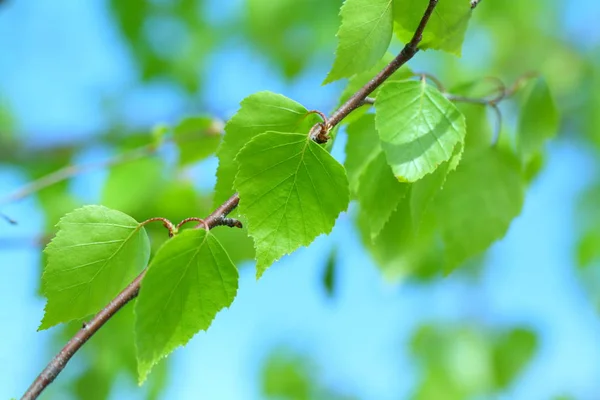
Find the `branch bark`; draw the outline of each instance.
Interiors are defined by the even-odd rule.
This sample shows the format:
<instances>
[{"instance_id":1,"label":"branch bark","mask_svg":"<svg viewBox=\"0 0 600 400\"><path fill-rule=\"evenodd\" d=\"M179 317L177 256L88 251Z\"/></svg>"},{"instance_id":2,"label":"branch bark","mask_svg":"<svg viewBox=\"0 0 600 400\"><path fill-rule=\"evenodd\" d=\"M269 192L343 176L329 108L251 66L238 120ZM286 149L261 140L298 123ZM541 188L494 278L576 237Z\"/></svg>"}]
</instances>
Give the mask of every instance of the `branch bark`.
<instances>
[{"instance_id":1,"label":"branch bark","mask_svg":"<svg viewBox=\"0 0 600 400\"><path fill-rule=\"evenodd\" d=\"M58 375L64 368L70 359L104 324L124 306L138 295L141 283L145 274L146 269L114 299L75 335L53 359L36 379L24 395L21 400L32 400L37 398L42 392ZM355 109L361 106L369 94L382 84L396 71L413 57L418 51L418 46L421 41L423 32L439 0L430 0L418 27L409 43L405 45L401 52L379 73L360 89L337 110L333 113L327 122L328 129L333 128ZM240 200L239 195L235 193L204 220L204 225L210 229L216 226L226 224L226 216L238 206Z\"/></svg>"}]
</instances>

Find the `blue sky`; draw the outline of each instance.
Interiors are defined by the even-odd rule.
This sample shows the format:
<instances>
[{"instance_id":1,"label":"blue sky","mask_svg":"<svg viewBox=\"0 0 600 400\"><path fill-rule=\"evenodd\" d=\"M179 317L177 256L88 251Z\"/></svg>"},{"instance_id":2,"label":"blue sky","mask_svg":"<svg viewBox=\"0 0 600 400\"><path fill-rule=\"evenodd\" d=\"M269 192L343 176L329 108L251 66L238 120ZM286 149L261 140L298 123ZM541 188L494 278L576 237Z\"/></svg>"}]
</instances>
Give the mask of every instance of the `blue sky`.
<instances>
[{"instance_id":1,"label":"blue sky","mask_svg":"<svg viewBox=\"0 0 600 400\"><path fill-rule=\"evenodd\" d=\"M233 307L219 314L208 333L200 333L184 348L175 352L170 384L163 398L174 399L196 398L247 399L261 398L257 379L262 360L278 345L291 347L314 358L327 382L366 399L404 398L415 385L418 373L404 346L420 323L478 321L493 326L526 325L537 332L540 346L536 357L505 397L513 399L540 399L567 392L579 399L593 399L600 390L600 321L575 273L573 253L575 228L573 217L577 196L597 172L587 150L564 140L551 144L547 167L529 190L522 215L514 221L506 238L492 247L481 282L476 285L458 274L428 285L406 284L394 285L386 282L363 250L347 214L341 217L332 235L320 238L310 247L282 260L257 283L252 266L241 268L240 291ZM40 1L10 2L0 10L0 91L18 118L20 132L27 132L31 142L67 140L74 135L87 135L104 128L103 105L95 93L118 93L136 82L133 64L109 21L103 2ZM39 279L39 251L28 247L0 248L0 399L20 395L45 363L50 332L36 332L45 302L34 293ZM318 109L330 109L337 87L319 87L327 66L314 65L293 85L274 79L268 62L239 43L231 43L209 59L211 79L206 85L216 109L227 115L234 112L240 99L253 92L267 89L280 92ZM174 118L185 106L177 89L158 83L128 94L124 117L142 126ZM597 19L600 6L591 0L566 7L564 34L585 38L583 47L600 41L600 30L590 28ZM21 222L15 227L0 223L0 237L36 237L43 224L42 214L31 198L2 210ZM330 242L335 242L341 250L339 292L333 301L326 297L319 282ZM0 193L6 193L25 182L18 170L0 166ZM102 172L80 177L72 187L91 202L98 201L97 194L86 192L90 181L101 183ZM123 381L111 398L136 398L138 388ZM210 185L213 179L201 177L200 186ZM199 168L214 169L215 161L205 163ZM81 156L82 161L99 155L91 153ZM214 14L215 0L208 10Z\"/></svg>"}]
</instances>

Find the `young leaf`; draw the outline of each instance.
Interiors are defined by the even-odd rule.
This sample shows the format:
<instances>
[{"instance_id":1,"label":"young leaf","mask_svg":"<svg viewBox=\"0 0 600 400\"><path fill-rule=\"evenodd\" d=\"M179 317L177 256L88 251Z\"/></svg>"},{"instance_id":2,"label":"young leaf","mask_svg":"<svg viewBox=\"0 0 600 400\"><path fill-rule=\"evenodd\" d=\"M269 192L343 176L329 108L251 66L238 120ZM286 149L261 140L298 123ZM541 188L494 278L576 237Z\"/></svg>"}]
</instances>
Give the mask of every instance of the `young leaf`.
<instances>
[{"instance_id":1,"label":"young leaf","mask_svg":"<svg viewBox=\"0 0 600 400\"><path fill-rule=\"evenodd\" d=\"M149 261L150 245L145 231L134 219L123 213L100 206L85 206L66 215L58 223L59 232L44 250L48 258L42 277L42 292L48 299L40 329L45 329L62 322L83 318L100 310L122 290Z\"/></svg>"},{"instance_id":2,"label":"young leaf","mask_svg":"<svg viewBox=\"0 0 600 400\"><path fill-rule=\"evenodd\" d=\"M460 56L465 34L471 14L471 10L468 2L461 0L445 0L439 1L424 31L419 48L424 49L431 48L441 50ZM420 22L428 5L428 0L394 0L393 14L395 25L394 30L399 39L405 43L410 41Z\"/></svg>"},{"instance_id":3,"label":"young leaf","mask_svg":"<svg viewBox=\"0 0 600 400\"><path fill-rule=\"evenodd\" d=\"M382 88L375 103L376 111L376 126L388 161L397 178L402 181L413 182L434 171L443 162L451 159L457 145L462 146L466 131L465 118L452 103L445 98L439 91L423 81L410 81L388 82Z\"/></svg>"},{"instance_id":4,"label":"young leaf","mask_svg":"<svg viewBox=\"0 0 600 400\"><path fill-rule=\"evenodd\" d=\"M442 225L441 230L446 249L446 268L448 272L468 258L485 250L496 240L502 237L507 231L512 220L520 213L524 196L524 190L519 163L514 157L495 148L491 148L472 155L461 163L455 172L449 175L443 189L437 197L435 203L435 211Z\"/></svg>"},{"instance_id":5,"label":"young leaf","mask_svg":"<svg viewBox=\"0 0 600 400\"><path fill-rule=\"evenodd\" d=\"M397 207L400 202L409 192L410 184L399 182L393 174L390 167L386 161L385 155L380 151L379 155L371 162L365 170L360 179L360 184L358 188L358 198L360 205L360 211L364 214L371 228L371 237L377 236Z\"/></svg>"},{"instance_id":6,"label":"young leaf","mask_svg":"<svg viewBox=\"0 0 600 400\"><path fill-rule=\"evenodd\" d=\"M518 124L517 145L519 151L524 161L527 163L541 150L544 143L547 139L551 138L557 133L559 120L558 111L554 102L548 86L543 78L537 78L533 84L531 91L524 104L521 113Z\"/></svg>"},{"instance_id":7,"label":"young leaf","mask_svg":"<svg viewBox=\"0 0 600 400\"><path fill-rule=\"evenodd\" d=\"M179 150L179 165L186 165L202 160L215 152L220 142L221 138L220 134L222 127L220 122L208 117L189 117L182 120L179 123L173 130L173 138Z\"/></svg>"},{"instance_id":8,"label":"young leaf","mask_svg":"<svg viewBox=\"0 0 600 400\"><path fill-rule=\"evenodd\" d=\"M347 129L348 138L345 150L346 154L346 158L344 162L350 186L351 193L356 194L359 186L359 179L372 160L382 151L375 127L375 119L373 114L367 114L349 125Z\"/></svg>"},{"instance_id":9,"label":"young leaf","mask_svg":"<svg viewBox=\"0 0 600 400\"><path fill-rule=\"evenodd\" d=\"M234 160L240 149L254 137L267 131L273 131L303 133L308 133L318 117L310 115L304 106L282 95L266 91L253 94L242 101L240 109L229 121L225 127L226 134L217 152L219 163L217 174L217 182L215 190L215 204L219 205L233 194L233 184L237 170L237 165Z\"/></svg>"},{"instance_id":10,"label":"young leaf","mask_svg":"<svg viewBox=\"0 0 600 400\"><path fill-rule=\"evenodd\" d=\"M139 382L143 382L154 365L178 347L186 344L198 331L207 329L218 312L222 309L231 305L237 292L238 280L238 271L221 245L211 233L201 229L183 231L163 244L152 261L142 283L135 309L136 316L135 327Z\"/></svg>"},{"instance_id":11,"label":"young leaf","mask_svg":"<svg viewBox=\"0 0 600 400\"><path fill-rule=\"evenodd\" d=\"M338 32L338 46L336 52L336 57L332 68L325 80L324 84L365 71L373 66L385 53L389 45L393 31L393 21L392 0L346 0L341 8L342 23Z\"/></svg>"},{"instance_id":12,"label":"young leaf","mask_svg":"<svg viewBox=\"0 0 600 400\"><path fill-rule=\"evenodd\" d=\"M348 181L344 169L327 151L303 134L268 132L255 138L242 149L238 155L239 171L235 181L235 186L240 195L240 214L247 218L249 234L254 238L257 255L257 274L258 278L275 261L281 257L309 244L321 233L330 233L339 214L347 208L349 201Z\"/></svg>"}]
</instances>

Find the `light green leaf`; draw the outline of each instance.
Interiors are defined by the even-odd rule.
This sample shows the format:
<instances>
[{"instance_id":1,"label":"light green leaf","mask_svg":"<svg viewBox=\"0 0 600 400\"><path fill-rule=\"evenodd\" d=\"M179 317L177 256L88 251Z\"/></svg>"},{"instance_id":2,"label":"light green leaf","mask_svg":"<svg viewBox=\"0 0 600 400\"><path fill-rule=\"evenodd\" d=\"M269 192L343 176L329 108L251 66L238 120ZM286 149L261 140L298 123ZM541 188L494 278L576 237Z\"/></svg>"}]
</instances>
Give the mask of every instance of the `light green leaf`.
<instances>
[{"instance_id":1,"label":"light green leaf","mask_svg":"<svg viewBox=\"0 0 600 400\"><path fill-rule=\"evenodd\" d=\"M375 119L373 114L367 114L349 125L347 129L348 138L345 149L346 155L344 163L350 185L350 190L352 194L356 194L359 186L359 179L373 159L382 151L379 143L379 139L375 127Z\"/></svg>"},{"instance_id":2,"label":"light green leaf","mask_svg":"<svg viewBox=\"0 0 600 400\"><path fill-rule=\"evenodd\" d=\"M558 111L554 102L548 86L543 78L537 78L534 82L528 97L526 99L522 109L518 124L517 147L524 161L529 162L541 150L543 145L546 140L555 136L558 129L559 118Z\"/></svg>"},{"instance_id":3,"label":"light green leaf","mask_svg":"<svg viewBox=\"0 0 600 400\"><path fill-rule=\"evenodd\" d=\"M514 157L495 148L491 148L471 155L460 164L456 171L449 175L443 189L435 200L435 210L441 225L442 236L446 247L446 268L448 272L470 257L484 251L495 241L505 235L512 220L520 213L524 196L524 190L519 163Z\"/></svg>"},{"instance_id":4,"label":"light green leaf","mask_svg":"<svg viewBox=\"0 0 600 400\"><path fill-rule=\"evenodd\" d=\"M380 151L378 156L369 164L360 178L360 184L358 190L358 198L360 205L360 212L364 214L366 219L371 229L371 237L377 236L397 207L400 202L409 192L410 184L399 182L393 174L390 167L387 163L384 153Z\"/></svg>"},{"instance_id":5,"label":"light green leaf","mask_svg":"<svg viewBox=\"0 0 600 400\"><path fill-rule=\"evenodd\" d=\"M466 131L465 118L452 103L445 98L437 89L429 85L424 81L401 81L399 82L389 82L384 85L376 100L376 126L388 161L396 177L402 181L414 182L433 172L442 163L451 159L457 145L462 146Z\"/></svg>"},{"instance_id":6,"label":"light green leaf","mask_svg":"<svg viewBox=\"0 0 600 400\"><path fill-rule=\"evenodd\" d=\"M215 204L219 205L233 194L233 184L237 170L237 165L234 160L241 148L256 136L267 131L291 132L308 134L310 129L317 121L318 117L308 114L308 110L300 104L282 95L266 91L253 94L242 101L240 109L229 121L225 127L226 134L217 152L219 163L217 174L217 182L215 190Z\"/></svg>"},{"instance_id":7,"label":"light green leaf","mask_svg":"<svg viewBox=\"0 0 600 400\"><path fill-rule=\"evenodd\" d=\"M202 229L185 230L166 242L157 252L142 283L135 309L136 316L135 327L138 364L139 383L144 381L154 364L178 347L186 344L198 331L207 329L218 312L222 309L230 306L236 295L238 284L238 271L219 242L212 234Z\"/></svg>"},{"instance_id":8,"label":"light green leaf","mask_svg":"<svg viewBox=\"0 0 600 400\"><path fill-rule=\"evenodd\" d=\"M185 165L190 164L206 158L215 152L221 140L222 123L209 117L203 116L183 118L173 130L173 138L179 150L179 165Z\"/></svg>"},{"instance_id":9,"label":"light green leaf","mask_svg":"<svg viewBox=\"0 0 600 400\"><path fill-rule=\"evenodd\" d=\"M240 195L239 213L247 218L249 234L254 238L257 255L257 274L258 278L275 261L284 255L294 251L301 246L309 245L318 235L331 231L339 214L347 208L349 201L349 191L347 178L343 167L323 148L308 138L307 134L268 132L255 138L242 149L237 158L239 165L239 172L235 181L235 186Z\"/></svg>"},{"instance_id":10,"label":"light green leaf","mask_svg":"<svg viewBox=\"0 0 600 400\"><path fill-rule=\"evenodd\" d=\"M346 0L341 8L342 23L337 34L338 40L338 46L336 52L336 57L332 68L325 80L324 84L365 71L373 66L383 57L389 46L393 31L393 21L392 0Z\"/></svg>"},{"instance_id":11,"label":"light green leaf","mask_svg":"<svg viewBox=\"0 0 600 400\"><path fill-rule=\"evenodd\" d=\"M45 329L57 324L85 317L98 311L117 295L146 265L149 259L150 245L145 231L134 219L123 213L100 206L87 206L78 209L64 216L58 223L59 232L44 250L48 258L42 277L42 292L48 299L40 329Z\"/></svg>"},{"instance_id":12,"label":"light green leaf","mask_svg":"<svg viewBox=\"0 0 600 400\"><path fill-rule=\"evenodd\" d=\"M424 49L439 49L460 56L465 35L472 12L469 3L463 0L441 0L437 5L423 33L419 48ZM394 30L399 39L406 44L411 40L419 24L429 3L427 0L394 0Z\"/></svg>"}]
</instances>

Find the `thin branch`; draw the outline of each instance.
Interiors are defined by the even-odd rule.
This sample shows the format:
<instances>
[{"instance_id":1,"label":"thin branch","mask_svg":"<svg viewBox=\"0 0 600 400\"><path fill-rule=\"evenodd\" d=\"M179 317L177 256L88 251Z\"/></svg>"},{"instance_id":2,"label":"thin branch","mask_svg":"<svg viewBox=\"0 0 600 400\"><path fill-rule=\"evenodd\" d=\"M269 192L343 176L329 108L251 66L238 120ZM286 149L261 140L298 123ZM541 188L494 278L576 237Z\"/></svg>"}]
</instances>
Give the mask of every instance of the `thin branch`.
<instances>
[{"instance_id":1,"label":"thin branch","mask_svg":"<svg viewBox=\"0 0 600 400\"><path fill-rule=\"evenodd\" d=\"M145 270L113 300L76 334L42 372L33 383L22 398L22 400L32 400L37 398L41 393L58 375L64 368L69 360L89 338L103 326L121 308L138 295L141 282L145 274ZM363 104L367 96L371 93L396 71L416 54L426 25L439 0L430 0L423 17L412 39L402 50L399 55L378 74L360 89L345 103L336 111L332 115L326 123L329 129L333 128L355 109ZM240 200L239 195L235 193L204 220L204 224L209 230L219 225L229 225L238 226L233 219L224 218L237 207Z\"/></svg>"},{"instance_id":2,"label":"thin branch","mask_svg":"<svg viewBox=\"0 0 600 400\"><path fill-rule=\"evenodd\" d=\"M427 24L439 0L430 0L427 8L420 22L418 27L409 43L407 43L397 57L393 60L379 73L352 96L336 111L332 114L328 121L330 128L333 128L355 109L361 106L366 97L370 94L390 77L395 72L415 55L419 51L418 46L422 39L422 35Z\"/></svg>"},{"instance_id":3,"label":"thin branch","mask_svg":"<svg viewBox=\"0 0 600 400\"><path fill-rule=\"evenodd\" d=\"M148 269L144 269L140 275L132 282L103 309L87 323L84 323L83 327L77 333L50 362L35 380L23 396L21 400L32 400L37 398L42 392L58 375L77 351L113 316L130 301L138 295L141 283ZM208 229L213 229L215 226L222 225L219 220L231 212L237 205L237 201L230 199L208 217L204 220ZM237 197L235 194L232 198Z\"/></svg>"},{"instance_id":4,"label":"thin branch","mask_svg":"<svg viewBox=\"0 0 600 400\"><path fill-rule=\"evenodd\" d=\"M0 200L0 206L10 203L18 201L30 195L55 184L78 175L92 170L109 167L129 162L154 154L157 148L153 145L148 145L139 148L102 161L76 165L71 165L55 171L27 184Z\"/></svg>"}]
</instances>

